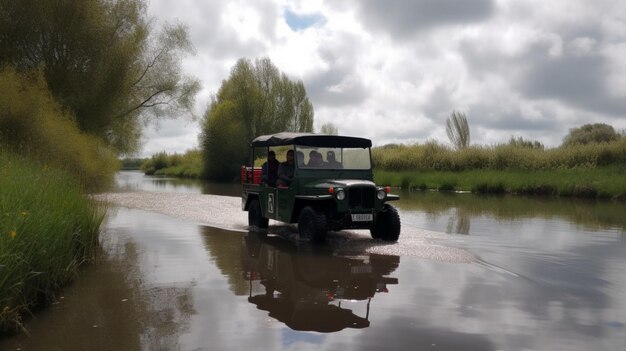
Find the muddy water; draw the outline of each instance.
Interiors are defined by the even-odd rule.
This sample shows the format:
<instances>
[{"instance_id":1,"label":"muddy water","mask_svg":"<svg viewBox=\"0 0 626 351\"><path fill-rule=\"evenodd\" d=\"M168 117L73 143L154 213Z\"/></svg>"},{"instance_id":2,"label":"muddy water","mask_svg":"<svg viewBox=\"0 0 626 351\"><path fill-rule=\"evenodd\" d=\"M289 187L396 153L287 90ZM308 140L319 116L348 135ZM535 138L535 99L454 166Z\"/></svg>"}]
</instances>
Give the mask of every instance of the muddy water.
<instances>
[{"instance_id":1,"label":"muddy water","mask_svg":"<svg viewBox=\"0 0 626 351\"><path fill-rule=\"evenodd\" d=\"M477 350L623 350L626 340L626 242L623 204L505 197L479 197L465 194L451 195L419 193L405 194L398 204L404 225L442 232L434 239L441 244L468 250L478 257L473 263L450 263L402 255L349 254L332 243L321 248L272 235L265 237L252 233L219 229L157 213L122 207L111 209L97 266L88 267L74 284L64 290L59 302L27 322L31 337L20 336L0 341L0 350L221 350L225 349L370 350L390 349ZM128 181L133 190L180 191L171 184L153 188ZM185 185L184 191L202 193L206 187L192 182ZM153 184L150 178L130 174L142 183Z\"/></svg>"}]
</instances>

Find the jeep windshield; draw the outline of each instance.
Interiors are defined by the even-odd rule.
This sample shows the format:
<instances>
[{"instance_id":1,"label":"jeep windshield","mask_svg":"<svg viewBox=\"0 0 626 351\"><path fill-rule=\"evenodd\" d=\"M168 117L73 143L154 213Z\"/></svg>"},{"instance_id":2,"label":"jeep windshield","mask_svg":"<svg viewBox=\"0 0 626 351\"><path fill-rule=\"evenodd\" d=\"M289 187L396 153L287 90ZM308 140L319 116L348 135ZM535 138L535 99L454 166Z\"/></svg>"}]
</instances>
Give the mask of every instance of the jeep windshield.
<instances>
[{"instance_id":1,"label":"jeep windshield","mask_svg":"<svg viewBox=\"0 0 626 351\"><path fill-rule=\"evenodd\" d=\"M330 169L353 170L367 170L371 169L371 165L370 148L332 147L320 147L295 145L296 155L296 163L299 169Z\"/></svg>"}]
</instances>

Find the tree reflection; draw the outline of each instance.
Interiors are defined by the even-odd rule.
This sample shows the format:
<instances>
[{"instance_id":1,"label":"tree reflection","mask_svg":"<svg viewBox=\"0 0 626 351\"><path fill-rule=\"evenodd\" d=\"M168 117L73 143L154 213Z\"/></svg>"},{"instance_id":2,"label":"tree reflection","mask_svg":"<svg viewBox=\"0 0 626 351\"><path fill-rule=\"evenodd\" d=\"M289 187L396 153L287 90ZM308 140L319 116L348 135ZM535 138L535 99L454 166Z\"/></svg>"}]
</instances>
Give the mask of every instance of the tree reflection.
<instances>
[{"instance_id":1,"label":"tree reflection","mask_svg":"<svg viewBox=\"0 0 626 351\"><path fill-rule=\"evenodd\" d=\"M434 192L416 192L402 191L400 200L395 203L401 211L419 211L424 213L430 221L434 221L446 215L453 209L457 211L456 215L462 223L461 215L471 218L483 216L500 221L505 221L540 218L547 219L559 218L580 225L589 230L610 229L618 228L624 232L626 228L626 217L622 214L626 212L626 204L604 200L568 198L556 198L536 196L532 197L508 195L483 195ZM460 222L460 228L464 228ZM467 234L461 231L457 232Z\"/></svg>"},{"instance_id":2,"label":"tree reflection","mask_svg":"<svg viewBox=\"0 0 626 351\"><path fill-rule=\"evenodd\" d=\"M464 208L456 207L454 211L450 216L448 220L448 224L446 229L446 233L453 234L462 234L466 235L470 234L470 230L471 224L470 216Z\"/></svg>"}]
</instances>

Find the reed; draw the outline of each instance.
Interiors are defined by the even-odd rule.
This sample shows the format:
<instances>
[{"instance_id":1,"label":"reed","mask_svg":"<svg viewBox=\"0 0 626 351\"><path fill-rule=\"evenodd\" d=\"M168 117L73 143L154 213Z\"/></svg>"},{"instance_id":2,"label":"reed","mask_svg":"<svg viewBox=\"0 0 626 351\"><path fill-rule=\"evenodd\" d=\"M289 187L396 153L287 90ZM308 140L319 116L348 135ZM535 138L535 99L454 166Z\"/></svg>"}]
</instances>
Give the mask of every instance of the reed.
<instances>
[{"instance_id":1,"label":"reed","mask_svg":"<svg viewBox=\"0 0 626 351\"><path fill-rule=\"evenodd\" d=\"M485 170L557 170L581 168L587 169L612 165L626 166L626 137L613 142L571 146L547 149L523 147L507 144L492 146L472 146L457 151L436 142L428 142L424 144L406 145L391 145L374 148L372 152L374 167L381 170L398 172L405 171L448 171Z\"/></svg>"},{"instance_id":2,"label":"reed","mask_svg":"<svg viewBox=\"0 0 626 351\"><path fill-rule=\"evenodd\" d=\"M23 316L34 308L52 302L60 288L74 278L80 265L91 260L98 242L99 228L104 216L106 208L87 199L73 176L57 168L53 168L22 157L12 156L0 150L0 243L0 332L9 332L21 329Z\"/></svg>"}]
</instances>

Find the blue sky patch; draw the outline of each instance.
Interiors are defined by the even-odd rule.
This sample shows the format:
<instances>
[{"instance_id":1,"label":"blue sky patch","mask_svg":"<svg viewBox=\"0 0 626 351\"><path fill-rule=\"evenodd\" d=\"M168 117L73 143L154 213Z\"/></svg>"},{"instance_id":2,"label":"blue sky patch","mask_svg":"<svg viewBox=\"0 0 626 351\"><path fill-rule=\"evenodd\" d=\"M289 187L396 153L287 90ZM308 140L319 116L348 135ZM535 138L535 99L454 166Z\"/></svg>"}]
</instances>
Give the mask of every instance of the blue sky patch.
<instances>
[{"instance_id":1,"label":"blue sky patch","mask_svg":"<svg viewBox=\"0 0 626 351\"><path fill-rule=\"evenodd\" d=\"M304 30L308 28L317 24L322 24L325 22L325 18L320 14L314 14L300 15L288 9L284 13L284 17L288 25L293 31L297 31Z\"/></svg>"},{"instance_id":2,"label":"blue sky patch","mask_svg":"<svg viewBox=\"0 0 626 351\"><path fill-rule=\"evenodd\" d=\"M295 331L288 328L284 328L281 330L282 338L282 346L287 347L293 344L298 343L303 343L316 345L320 345L324 342L326 337L322 335L314 333L306 332Z\"/></svg>"}]
</instances>

